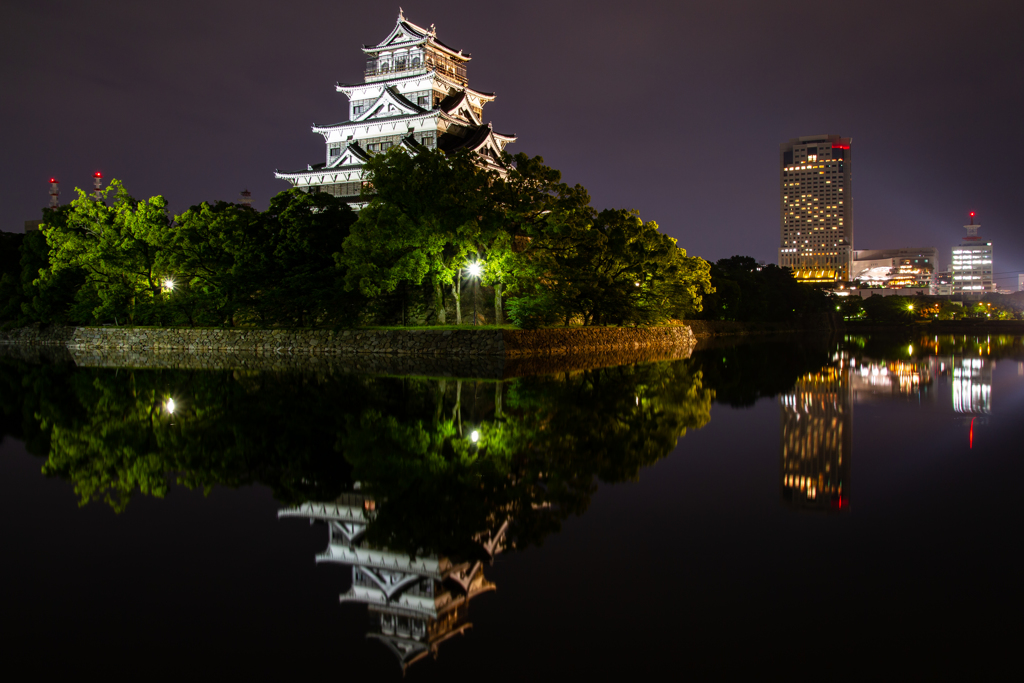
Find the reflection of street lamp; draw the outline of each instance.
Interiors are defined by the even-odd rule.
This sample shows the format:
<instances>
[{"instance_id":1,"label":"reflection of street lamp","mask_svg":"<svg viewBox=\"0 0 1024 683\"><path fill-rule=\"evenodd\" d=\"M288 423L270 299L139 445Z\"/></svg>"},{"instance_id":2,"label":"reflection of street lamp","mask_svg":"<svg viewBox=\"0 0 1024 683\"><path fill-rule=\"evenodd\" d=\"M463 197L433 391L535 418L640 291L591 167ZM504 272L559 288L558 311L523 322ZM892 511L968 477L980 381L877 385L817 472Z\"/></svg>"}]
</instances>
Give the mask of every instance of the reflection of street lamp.
<instances>
[{"instance_id":1,"label":"reflection of street lamp","mask_svg":"<svg viewBox=\"0 0 1024 683\"><path fill-rule=\"evenodd\" d=\"M470 276L477 280L477 286L474 290L474 325L478 325L477 313L478 281L483 271L481 264L477 261L474 261L467 266L467 270Z\"/></svg>"}]
</instances>

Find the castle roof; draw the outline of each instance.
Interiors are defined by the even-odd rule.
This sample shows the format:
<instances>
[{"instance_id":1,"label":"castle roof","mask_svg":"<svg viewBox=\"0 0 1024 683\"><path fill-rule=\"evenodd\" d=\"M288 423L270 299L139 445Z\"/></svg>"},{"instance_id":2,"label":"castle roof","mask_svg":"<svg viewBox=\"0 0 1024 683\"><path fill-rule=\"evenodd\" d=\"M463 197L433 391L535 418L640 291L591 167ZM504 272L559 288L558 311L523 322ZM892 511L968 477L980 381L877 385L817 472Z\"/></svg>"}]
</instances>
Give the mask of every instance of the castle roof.
<instances>
[{"instance_id":1,"label":"castle roof","mask_svg":"<svg viewBox=\"0 0 1024 683\"><path fill-rule=\"evenodd\" d=\"M368 54L374 54L383 51L428 44L458 61L467 62L471 59L471 56L446 45L436 38L436 30L432 25L430 29L423 28L406 20L401 9L395 26L386 38L375 46L363 45L362 50Z\"/></svg>"}]
</instances>

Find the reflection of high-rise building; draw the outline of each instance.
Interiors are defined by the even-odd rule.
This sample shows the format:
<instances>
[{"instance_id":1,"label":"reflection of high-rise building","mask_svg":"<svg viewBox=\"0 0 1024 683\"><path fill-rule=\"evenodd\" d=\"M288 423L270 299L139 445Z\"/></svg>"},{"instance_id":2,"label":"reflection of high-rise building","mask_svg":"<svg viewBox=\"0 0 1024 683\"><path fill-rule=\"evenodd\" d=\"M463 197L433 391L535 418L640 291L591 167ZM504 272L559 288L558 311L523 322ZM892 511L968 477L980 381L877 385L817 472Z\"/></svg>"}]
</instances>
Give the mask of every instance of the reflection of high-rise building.
<instances>
[{"instance_id":1,"label":"reflection of high-rise building","mask_svg":"<svg viewBox=\"0 0 1024 683\"><path fill-rule=\"evenodd\" d=\"M851 138L843 138L837 135L820 135L795 138L780 146L780 185L781 229L778 265L791 268L798 280L810 282L849 281L851 277L853 238L852 169Z\"/></svg>"},{"instance_id":2,"label":"reflection of high-rise building","mask_svg":"<svg viewBox=\"0 0 1024 683\"><path fill-rule=\"evenodd\" d=\"M798 379L792 391L781 397L781 455L780 462L782 499L790 506L802 509L821 510L840 509L848 506L852 449L852 411L850 370L842 358L838 367L828 367Z\"/></svg>"},{"instance_id":3,"label":"reflection of high-rise building","mask_svg":"<svg viewBox=\"0 0 1024 683\"><path fill-rule=\"evenodd\" d=\"M974 415L981 414L987 414L991 413L992 360L982 358L953 357L944 360L944 364L951 368L952 382L952 402L953 408L956 412Z\"/></svg>"},{"instance_id":4,"label":"reflection of high-rise building","mask_svg":"<svg viewBox=\"0 0 1024 683\"><path fill-rule=\"evenodd\" d=\"M430 554L413 556L370 545L365 540L365 531L377 504L372 497L353 491L329 503L310 503L278 511L279 518L299 517L326 523L329 530L328 548L316 557L317 562L338 563L352 567L352 576L350 589L340 596L340 602L366 603L370 617L368 638L380 641L395 654L404 672L412 664L429 655L436 656L441 643L473 626L468 620L468 602L477 595L494 589L494 585L485 579L482 560L458 561ZM494 531L478 534L474 539L481 551L480 557L492 558L503 550L507 521Z\"/></svg>"}]
</instances>

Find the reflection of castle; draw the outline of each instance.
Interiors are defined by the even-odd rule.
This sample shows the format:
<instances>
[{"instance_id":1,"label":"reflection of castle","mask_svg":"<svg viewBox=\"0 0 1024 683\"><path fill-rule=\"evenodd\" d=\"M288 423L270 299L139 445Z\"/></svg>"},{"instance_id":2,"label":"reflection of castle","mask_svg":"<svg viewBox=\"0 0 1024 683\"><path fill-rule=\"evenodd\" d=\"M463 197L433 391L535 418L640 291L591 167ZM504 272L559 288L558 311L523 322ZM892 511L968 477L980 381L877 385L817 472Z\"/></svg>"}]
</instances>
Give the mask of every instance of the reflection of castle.
<instances>
[{"instance_id":1,"label":"reflection of castle","mask_svg":"<svg viewBox=\"0 0 1024 683\"><path fill-rule=\"evenodd\" d=\"M781 397L781 491L784 502L794 508L817 510L841 509L848 505L852 448L852 408L850 370L842 358L838 367L828 367L798 379L792 391Z\"/></svg>"},{"instance_id":2,"label":"reflection of castle","mask_svg":"<svg viewBox=\"0 0 1024 683\"><path fill-rule=\"evenodd\" d=\"M279 518L300 517L327 524L330 536L327 550L316 557L317 562L339 563L352 566L352 581L350 589L339 597L341 601L367 604L371 624L366 637L383 642L396 656L403 671L417 661L431 654L436 657L442 642L469 629L472 625L468 620L468 602L477 595L494 589L494 585L485 579L481 560L458 562L445 557L430 555L416 557L368 545L364 538L367 525L377 505L371 496L353 491L329 503L316 502L278 511ZM505 522L494 533L478 534L475 539L484 557L492 559L504 549Z\"/></svg>"}]
</instances>

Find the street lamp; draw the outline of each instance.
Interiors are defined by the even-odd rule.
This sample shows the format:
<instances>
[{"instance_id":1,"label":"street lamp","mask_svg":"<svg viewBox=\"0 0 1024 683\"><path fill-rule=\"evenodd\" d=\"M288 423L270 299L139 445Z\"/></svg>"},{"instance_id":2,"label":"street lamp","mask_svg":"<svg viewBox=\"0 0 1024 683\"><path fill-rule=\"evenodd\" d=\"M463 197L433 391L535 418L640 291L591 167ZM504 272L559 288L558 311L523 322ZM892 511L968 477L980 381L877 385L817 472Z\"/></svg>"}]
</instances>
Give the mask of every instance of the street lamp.
<instances>
[{"instance_id":1,"label":"street lamp","mask_svg":"<svg viewBox=\"0 0 1024 683\"><path fill-rule=\"evenodd\" d=\"M169 291L173 291L175 284L173 278L168 278L163 281L163 287Z\"/></svg>"},{"instance_id":2,"label":"street lamp","mask_svg":"<svg viewBox=\"0 0 1024 683\"><path fill-rule=\"evenodd\" d=\"M483 268L479 261L474 261L467 265L467 270L470 276L476 279L477 285L474 289L474 325L478 325L477 313L478 283L480 277L483 271Z\"/></svg>"}]
</instances>

